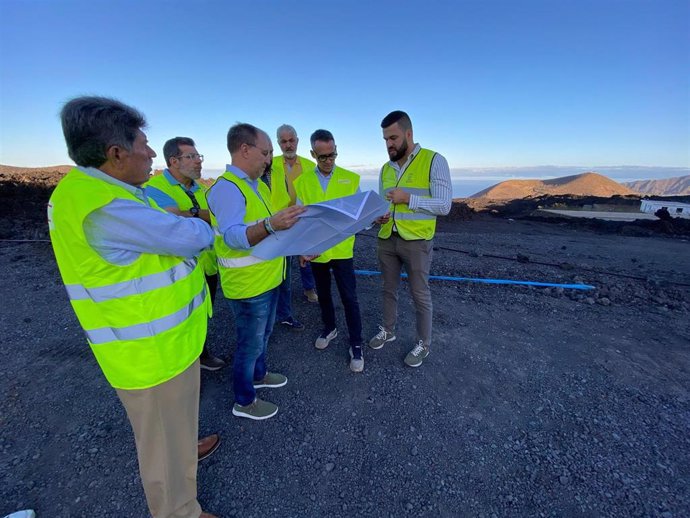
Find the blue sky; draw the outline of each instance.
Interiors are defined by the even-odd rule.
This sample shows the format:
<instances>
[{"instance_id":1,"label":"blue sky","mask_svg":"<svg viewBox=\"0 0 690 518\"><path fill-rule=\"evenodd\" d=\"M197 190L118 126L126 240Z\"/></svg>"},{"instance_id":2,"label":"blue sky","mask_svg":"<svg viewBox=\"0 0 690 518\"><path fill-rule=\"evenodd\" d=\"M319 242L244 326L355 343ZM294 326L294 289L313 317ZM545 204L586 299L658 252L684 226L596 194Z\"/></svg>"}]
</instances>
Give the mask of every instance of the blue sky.
<instances>
[{"instance_id":1,"label":"blue sky","mask_svg":"<svg viewBox=\"0 0 690 518\"><path fill-rule=\"evenodd\" d=\"M690 4L687 0L507 1L492 0L403 2L375 1L280 2L276 1L60 1L0 0L3 30L0 34L0 164L35 166L69 163L57 115L63 103L73 96L90 93L115 97L140 109L149 118L148 138L159 155L165 139L178 135L192 136L207 158L205 168L221 168L229 159L224 140L228 127L238 121L254 123L274 136L276 126L286 122L296 126L301 138L300 154L308 154L308 134L324 127L335 134L341 166L375 168L387 159L379 123L390 110L403 109L412 116L416 141L445 155L453 168L525 167L545 164L588 167L624 165L690 167Z\"/></svg>"}]
</instances>

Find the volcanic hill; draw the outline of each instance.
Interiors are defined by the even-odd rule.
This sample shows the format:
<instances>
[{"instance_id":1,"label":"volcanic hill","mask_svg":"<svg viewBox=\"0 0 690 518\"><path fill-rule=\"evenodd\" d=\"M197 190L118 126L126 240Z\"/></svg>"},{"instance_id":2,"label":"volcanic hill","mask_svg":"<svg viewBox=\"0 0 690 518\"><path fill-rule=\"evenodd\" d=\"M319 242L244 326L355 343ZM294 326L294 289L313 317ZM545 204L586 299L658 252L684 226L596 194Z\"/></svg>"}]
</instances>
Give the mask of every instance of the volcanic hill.
<instances>
[{"instance_id":1,"label":"volcanic hill","mask_svg":"<svg viewBox=\"0 0 690 518\"><path fill-rule=\"evenodd\" d=\"M587 172L582 174L569 176L546 180L511 180L505 181L474 194L469 198L482 198L500 200L522 199L548 195L552 196L565 195L609 197L617 195L634 195L638 193L604 176L594 172Z\"/></svg>"}]
</instances>

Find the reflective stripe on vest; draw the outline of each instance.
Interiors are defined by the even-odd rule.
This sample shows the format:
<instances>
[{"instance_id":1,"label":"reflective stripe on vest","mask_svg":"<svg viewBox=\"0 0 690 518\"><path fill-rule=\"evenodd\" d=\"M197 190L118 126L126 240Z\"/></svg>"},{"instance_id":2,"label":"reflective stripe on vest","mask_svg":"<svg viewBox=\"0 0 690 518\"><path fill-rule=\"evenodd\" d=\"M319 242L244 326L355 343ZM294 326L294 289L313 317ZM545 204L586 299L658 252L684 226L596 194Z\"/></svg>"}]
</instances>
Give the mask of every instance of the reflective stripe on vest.
<instances>
[{"instance_id":1,"label":"reflective stripe on vest","mask_svg":"<svg viewBox=\"0 0 690 518\"><path fill-rule=\"evenodd\" d=\"M224 267L229 268L239 268L256 264L258 264L266 260L253 256L249 255L249 256L240 257L236 258L218 258L218 264Z\"/></svg>"},{"instance_id":2,"label":"reflective stripe on vest","mask_svg":"<svg viewBox=\"0 0 690 518\"><path fill-rule=\"evenodd\" d=\"M399 186L398 188L411 195L426 196L430 197L431 195L430 189L426 188L415 188ZM383 190L382 197L389 192L397 187L393 186Z\"/></svg>"},{"instance_id":3,"label":"reflective stripe on vest","mask_svg":"<svg viewBox=\"0 0 690 518\"><path fill-rule=\"evenodd\" d=\"M198 294L185 306L173 314L151 321L130 326L117 328L108 327L104 328L85 330L87 337L92 344L96 345L116 341L121 341L136 340L144 338L149 338L167 331L182 323L190 317L194 310L203 304L205 300L207 292L206 284L204 283L202 291Z\"/></svg>"},{"instance_id":4,"label":"reflective stripe on vest","mask_svg":"<svg viewBox=\"0 0 690 518\"><path fill-rule=\"evenodd\" d=\"M435 220L437 216L423 213L397 213L396 216L396 220L405 220L410 221L415 220L419 221L424 220Z\"/></svg>"},{"instance_id":5,"label":"reflective stripe on vest","mask_svg":"<svg viewBox=\"0 0 690 518\"><path fill-rule=\"evenodd\" d=\"M178 264L166 271L157 273L127 281L99 287L87 288L80 284L65 285L69 297L71 301L90 299L96 302L101 302L109 300L142 293L169 286L191 274L196 266L196 261L193 259L188 259L183 262Z\"/></svg>"},{"instance_id":6,"label":"reflective stripe on vest","mask_svg":"<svg viewBox=\"0 0 690 518\"><path fill-rule=\"evenodd\" d=\"M215 247L221 280L221 286L225 297L231 299L246 299L262 294L278 286L283 281L285 261L283 257L267 260L259 259L251 255L251 248L246 250L232 249L225 242L224 237L218 228L218 223L211 209L211 219L215 235ZM258 195L247 181L236 176L231 172L227 171L218 178L211 189L219 182L228 181L234 184L240 191L246 203L243 223L248 226L256 224L272 214L270 189L261 181L257 182Z\"/></svg>"},{"instance_id":7,"label":"reflective stripe on vest","mask_svg":"<svg viewBox=\"0 0 690 518\"><path fill-rule=\"evenodd\" d=\"M84 232L84 223L88 215L116 200L145 204L127 189L92 176L78 169L73 169L60 182L51 195L50 205L51 215L50 236L61 275L77 317L88 338L93 352L109 383L116 388L133 390L149 388L166 382L185 370L197 359L202 349L206 335L207 321L211 308L203 272L196 260L175 256L143 253L129 265L117 265L104 260L89 243ZM161 210L152 201L150 210Z\"/></svg>"}]
</instances>

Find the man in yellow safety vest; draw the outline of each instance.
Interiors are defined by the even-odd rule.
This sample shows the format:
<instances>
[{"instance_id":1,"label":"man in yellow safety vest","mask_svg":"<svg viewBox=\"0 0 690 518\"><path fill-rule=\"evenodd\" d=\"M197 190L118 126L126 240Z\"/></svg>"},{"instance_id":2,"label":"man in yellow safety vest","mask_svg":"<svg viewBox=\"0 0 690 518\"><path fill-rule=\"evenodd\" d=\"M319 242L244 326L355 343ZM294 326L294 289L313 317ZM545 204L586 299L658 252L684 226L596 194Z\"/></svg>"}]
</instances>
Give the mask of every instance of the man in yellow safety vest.
<instances>
[{"instance_id":1,"label":"man in yellow safety vest","mask_svg":"<svg viewBox=\"0 0 690 518\"><path fill-rule=\"evenodd\" d=\"M365 368L362 347L362 328L360 310L357 297L353 257L353 251L355 236L351 236L311 260L322 318L323 330L314 343L317 349L325 349L331 340L337 337L336 319L331 290L331 270L343 304L349 337L350 369L354 372L361 372ZM320 129L311 134L312 157L316 159L318 164L315 170L304 173L294 182L298 201L307 205L352 195L359 191L360 176L355 173L336 166L337 148L331 131ZM302 257L300 261L304 263L306 258Z\"/></svg>"},{"instance_id":2,"label":"man in yellow safety vest","mask_svg":"<svg viewBox=\"0 0 690 518\"><path fill-rule=\"evenodd\" d=\"M379 232L377 252L383 279L383 323L379 327L379 333L370 340L369 344L372 349L380 349L386 343L396 339L395 328L397 317L397 291L400 281L401 267L405 267L415 308L416 330L415 344L403 361L410 367L418 367L429 354L431 341L432 319L432 300L428 282L437 215L446 215L450 210L452 199L452 187L448 163L443 156L414 143L411 119L404 111L393 111L384 118L381 125L390 161L383 165L380 173L379 192L390 201L390 212L378 221L382 226Z\"/></svg>"},{"instance_id":3,"label":"man in yellow safety vest","mask_svg":"<svg viewBox=\"0 0 690 518\"><path fill-rule=\"evenodd\" d=\"M211 518L198 504L196 486L199 397L199 356L204 343L211 306L204 274L195 257L212 244L213 234L207 223L195 218L182 218L161 209L147 199L141 186L148 180L155 152L147 145L144 116L136 110L115 100L99 97L79 97L68 102L61 111L61 122L69 154L77 165L60 182L51 196L48 209L49 229L55 255L71 303L101 369L123 403L134 432L141 478L150 512L154 517Z\"/></svg>"},{"instance_id":4,"label":"man in yellow safety vest","mask_svg":"<svg viewBox=\"0 0 690 518\"><path fill-rule=\"evenodd\" d=\"M269 188L260 178L271 164L273 151L271 141L265 132L249 124L239 123L228 129L227 144L232 162L206 193L216 238L215 245L222 289L234 313L237 336L237 344L233 362L233 385L235 401L232 411L233 415L256 420L268 419L277 413L278 407L274 404L256 397L256 389L283 387L287 382L285 375L267 371L267 344L274 325L278 295L278 287L285 278L285 257L264 260L252 255L252 247L277 231L292 227L305 209L299 206L291 206L278 211L274 209Z\"/></svg>"},{"instance_id":5,"label":"man in yellow safety vest","mask_svg":"<svg viewBox=\"0 0 690 518\"><path fill-rule=\"evenodd\" d=\"M200 179L204 156L198 153L194 140L188 137L175 137L167 141L162 148L167 167L161 174L152 177L145 186L146 195L153 199L160 208L181 216L199 218L210 224L210 217L205 194L207 187L202 183L196 181ZM204 271L209 290L212 307L214 302L218 283L218 271L215 252L212 248L202 252L199 261ZM206 343L199 360L201 369L212 371L217 371L225 366L225 361L211 354Z\"/></svg>"}]
</instances>

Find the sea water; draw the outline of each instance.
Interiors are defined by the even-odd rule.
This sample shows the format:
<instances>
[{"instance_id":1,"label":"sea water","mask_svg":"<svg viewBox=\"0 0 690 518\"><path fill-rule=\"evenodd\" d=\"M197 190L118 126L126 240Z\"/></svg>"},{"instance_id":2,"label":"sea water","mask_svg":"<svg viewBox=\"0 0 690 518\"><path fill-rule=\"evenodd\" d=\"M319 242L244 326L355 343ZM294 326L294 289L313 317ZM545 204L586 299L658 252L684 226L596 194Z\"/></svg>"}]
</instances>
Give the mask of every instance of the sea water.
<instances>
[{"instance_id":1,"label":"sea water","mask_svg":"<svg viewBox=\"0 0 690 518\"><path fill-rule=\"evenodd\" d=\"M453 198L463 198L468 197L480 191L510 178L500 179L473 179L451 178L453 194ZM362 191L371 190L378 191L378 178L366 177L362 177L360 181L360 187Z\"/></svg>"},{"instance_id":2,"label":"sea water","mask_svg":"<svg viewBox=\"0 0 690 518\"><path fill-rule=\"evenodd\" d=\"M482 190L501 182L502 181L512 179L511 177L501 177L479 178L475 176L470 178L466 178L451 176L453 194L453 198L461 198L468 197ZM362 175L360 182L360 187L362 191L371 190L378 192L378 176ZM204 169L202 175L206 178L215 178L224 172L220 169Z\"/></svg>"}]
</instances>

